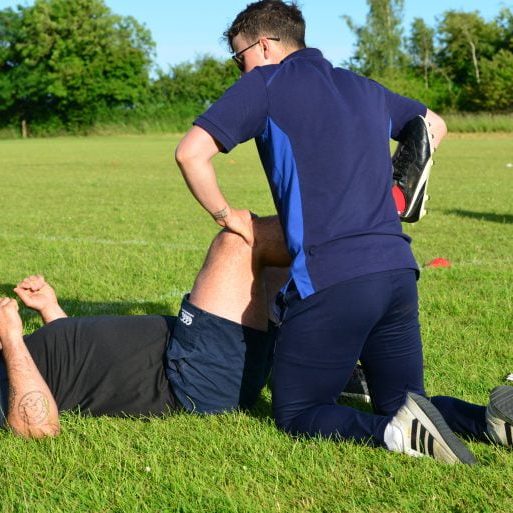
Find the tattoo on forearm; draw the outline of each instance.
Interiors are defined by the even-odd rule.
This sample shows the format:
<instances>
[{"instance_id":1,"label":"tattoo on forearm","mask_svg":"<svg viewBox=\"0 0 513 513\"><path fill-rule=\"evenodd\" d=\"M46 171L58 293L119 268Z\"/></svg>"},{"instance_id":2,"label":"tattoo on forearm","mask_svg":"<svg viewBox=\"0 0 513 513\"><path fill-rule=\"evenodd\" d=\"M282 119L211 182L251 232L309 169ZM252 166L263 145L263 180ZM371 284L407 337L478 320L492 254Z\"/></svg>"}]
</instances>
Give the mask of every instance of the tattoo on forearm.
<instances>
[{"instance_id":1,"label":"tattoo on forearm","mask_svg":"<svg viewBox=\"0 0 513 513\"><path fill-rule=\"evenodd\" d=\"M212 215L215 220L220 220L226 218L228 214L228 207L224 207L222 210L215 212Z\"/></svg>"},{"instance_id":2,"label":"tattoo on forearm","mask_svg":"<svg viewBox=\"0 0 513 513\"><path fill-rule=\"evenodd\" d=\"M33 391L24 395L20 400L18 406L18 413L24 422L29 425L41 424L45 422L49 415L49 401L40 391Z\"/></svg>"}]
</instances>

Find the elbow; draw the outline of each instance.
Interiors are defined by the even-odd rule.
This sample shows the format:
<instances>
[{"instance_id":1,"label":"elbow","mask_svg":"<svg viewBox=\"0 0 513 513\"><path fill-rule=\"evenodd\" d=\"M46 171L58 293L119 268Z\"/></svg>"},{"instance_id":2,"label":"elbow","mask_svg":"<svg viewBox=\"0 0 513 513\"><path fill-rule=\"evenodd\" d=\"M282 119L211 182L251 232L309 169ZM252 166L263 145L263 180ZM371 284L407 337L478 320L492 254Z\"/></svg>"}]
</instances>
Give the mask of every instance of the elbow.
<instances>
[{"instance_id":1,"label":"elbow","mask_svg":"<svg viewBox=\"0 0 513 513\"><path fill-rule=\"evenodd\" d=\"M208 164L215 155L220 151L221 145L211 136L201 128L194 126L181 140L175 150L175 159L182 172L187 169L196 167L202 165Z\"/></svg>"},{"instance_id":2,"label":"elbow","mask_svg":"<svg viewBox=\"0 0 513 513\"><path fill-rule=\"evenodd\" d=\"M428 110L426 116L426 120L430 125L430 130L434 137L435 143L435 148L439 144L442 139L447 135L448 131L447 126L443 118L437 114L430 110Z\"/></svg>"},{"instance_id":3,"label":"elbow","mask_svg":"<svg viewBox=\"0 0 513 513\"><path fill-rule=\"evenodd\" d=\"M60 425L56 424L58 425L47 426L43 428L40 428L36 430L31 430L30 433L29 438L37 439L48 438L52 438L58 436L60 433Z\"/></svg>"},{"instance_id":4,"label":"elbow","mask_svg":"<svg viewBox=\"0 0 513 513\"><path fill-rule=\"evenodd\" d=\"M200 158L197 151L193 145L189 144L186 140L182 140L178 145L175 151L175 160L177 164L183 173L184 169L189 167Z\"/></svg>"},{"instance_id":5,"label":"elbow","mask_svg":"<svg viewBox=\"0 0 513 513\"><path fill-rule=\"evenodd\" d=\"M182 142L181 144L180 142L175 151L175 161L181 169L184 163L187 159L186 152L184 148Z\"/></svg>"},{"instance_id":6,"label":"elbow","mask_svg":"<svg viewBox=\"0 0 513 513\"><path fill-rule=\"evenodd\" d=\"M448 133L448 129L446 123L442 117L438 116L437 115L436 125L436 129L440 137L441 138L445 137Z\"/></svg>"},{"instance_id":7,"label":"elbow","mask_svg":"<svg viewBox=\"0 0 513 513\"><path fill-rule=\"evenodd\" d=\"M175 151L175 160L182 175L184 179L188 182L191 170L194 166L195 155L191 153L190 149L184 144L180 143Z\"/></svg>"},{"instance_id":8,"label":"elbow","mask_svg":"<svg viewBox=\"0 0 513 513\"><path fill-rule=\"evenodd\" d=\"M433 136L433 148L436 149L445 137L448 131L447 126L445 122L441 117L437 116L437 118L434 122L431 128Z\"/></svg>"}]
</instances>

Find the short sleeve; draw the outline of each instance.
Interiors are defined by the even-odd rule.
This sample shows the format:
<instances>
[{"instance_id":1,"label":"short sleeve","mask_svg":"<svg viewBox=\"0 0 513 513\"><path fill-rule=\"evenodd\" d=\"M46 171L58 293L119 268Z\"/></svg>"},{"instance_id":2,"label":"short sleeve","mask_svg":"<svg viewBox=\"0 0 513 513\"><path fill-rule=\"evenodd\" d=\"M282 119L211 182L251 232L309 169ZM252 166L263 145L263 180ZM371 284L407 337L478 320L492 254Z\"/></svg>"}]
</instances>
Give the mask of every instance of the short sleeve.
<instances>
[{"instance_id":1,"label":"short sleeve","mask_svg":"<svg viewBox=\"0 0 513 513\"><path fill-rule=\"evenodd\" d=\"M418 115L425 116L427 111L426 106L417 101L392 92L384 87L385 96L391 122L391 138L396 140L405 124Z\"/></svg>"},{"instance_id":2,"label":"short sleeve","mask_svg":"<svg viewBox=\"0 0 513 513\"><path fill-rule=\"evenodd\" d=\"M211 107L194 121L194 125L203 128L223 146L225 152L228 152L238 144L260 135L265 130L268 110L268 98L265 80L257 68L245 74L216 101Z\"/></svg>"}]
</instances>

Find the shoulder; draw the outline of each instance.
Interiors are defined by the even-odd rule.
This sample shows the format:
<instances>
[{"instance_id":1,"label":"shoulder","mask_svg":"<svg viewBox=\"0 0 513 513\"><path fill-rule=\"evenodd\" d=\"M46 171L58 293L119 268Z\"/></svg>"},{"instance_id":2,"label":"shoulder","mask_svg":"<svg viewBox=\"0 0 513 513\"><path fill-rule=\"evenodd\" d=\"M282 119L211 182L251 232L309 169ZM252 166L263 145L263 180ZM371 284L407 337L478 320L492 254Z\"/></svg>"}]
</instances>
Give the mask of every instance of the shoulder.
<instances>
[{"instance_id":1,"label":"shoulder","mask_svg":"<svg viewBox=\"0 0 513 513\"><path fill-rule=\"evenodd\" d=\"M348 69L340 67L336 67L338 68L334 68L336 72L346 80L351 81L363 87L367 87L371 89L381 90L384 88L380 83L373 79L366 77Z\"/></svg>"},{"instance_id":2,"label":"shoulder","mask_svg":"<svg viewBox=\"0 0 513 513\"><path fill-rule=\"evenodd\" d=\"M283 66L279 64L274 64L272 65L260 66L253 69L251 72L244 76L250 77L251 75L251 80L255 83L259 83L265 87L268 87L273 79L279 72L283 70Z\"/></svg>"}]
</instances>

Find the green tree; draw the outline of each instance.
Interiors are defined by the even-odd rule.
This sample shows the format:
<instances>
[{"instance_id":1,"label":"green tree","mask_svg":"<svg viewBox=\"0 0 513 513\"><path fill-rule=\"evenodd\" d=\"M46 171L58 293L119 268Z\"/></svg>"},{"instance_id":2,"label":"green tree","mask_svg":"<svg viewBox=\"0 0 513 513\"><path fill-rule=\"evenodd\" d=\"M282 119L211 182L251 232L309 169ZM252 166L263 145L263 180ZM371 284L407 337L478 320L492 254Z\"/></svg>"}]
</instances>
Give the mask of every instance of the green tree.
<instances>
[{"instance_id":1,"label":"green tree","mask_svg":"<svg viewBox=\"0 0 513 513\"><path fill-rule=\"evenodd\" d=\"M240 72L231 60L223 61L207 55L197 59L194 63L187 62L172 67L168 74L161 71L153 86L154 94L169 104L188 104L198 114L215 101L239 78Z\"/></svg>"},{"instance_id":2,"label":"green tree","mask_svg":"<svg viewBox=\"0 0 513 513\"><path fill-rule=\"evenodd\" d=\"M121 17L113 14L102 0L37 0L32 7L19 7L17 12L7 10L2 12L3 27L7 27L1 34L0 48L8 48L9 62L1 68L3 88L10 91L11 103L0 106L6 116L42 123L57 120L65 126L77 126L90 125L106 110L114 108L132 108L147 97L149 86L149 72L152 60L154 45L148 30L131 17Z\"/></svg>"},{"instance_id":3,"label":"green tree","mask_svg":"<svg viewBox=\"0 0 513 513\"><path fill-rule=\"evenodd\" d=\"M20 17L11 9L0 11L0 109L6 110L11 108L15 99L14 87L9 74L13 67L14 63L14 42L19 29Z\"/></svg>"},{"instance_id":4,"label":"green tree","mask_svg":"<svg viewBox=\"0 0 513 513\"><path fill-rule=\"evenodd\" d=\"M366 24L358 27L349 16L343 16L343 18L356 37L356 51L349 63L349 67L367 76L379 76L392 70L403 67L405 63L405 55L402 49L402 33L401 22L404 0L367 0L369 10L366 19Z\"/></svg>"},{"instance_id":5,"label":"green tree","mask_svg":"<svg viewBox=\"0 0 513 513\"><path fill-rule=\"evenodd\" d=\"M478 12L463 12L449 11L445 13L438 27L439 41L440 45L436 58L439 68L449 76L459 92L458 97L458 106L460 110L500 110L511 108L511 69L513 41L513 15L509 9L503 9L495 19L488 22L481 17Z\"/></svg>"},{"instance_id":6,"label":"green tree","mask_svg":"<svg viewBox=\"0 0 513 513\"><path fill-rule=\"evenodd\" d=\"M433 57L434 59L434 29L429 27L422 18L415 18L412 23L411 29L411 33L409 37L407 46L413 65L421 69L424 79L425 89L429 88L429 76L434 66Z\"/></svg>"},{"instance_id":7,"label":"green tree","mask_svg":"<svg viewBox=\"0 0 513 513\"><path fill-rule=\"evenodd\" d=\"M513 11L507 8L503 8L499 13L496 19L496 23L499 29L499 42L500 48L508 51L513 53Z\"/></svg>"},{"instance_id":8,"label":"green tree","mask_svg":"<svg viewBox=\"0 0 513 513\"><path fill-rule=\"evenodd\" d=\"M478 95L474 96L473 104L479 109L493 111L509 111L513 110L513 53L502 48L492 59L483 59L480 61L481 71L481 81L479 85Z\"/></svg>"},{"instance_id":9,"label":"green tree","mask_svg":"<svg viewBox=\"0 0 513 513\"><path fill-rule=\"evenodd\" d=\"M494 22L487 22L476 12L467 12L447 11L443 16L437 30L440 44L440 48L437 55L437 62L448 74L456 84L463 85L472 82L479 83L481 79L481 73L479 62L481 58L491 59L498 49L500 34L499 26Z\"/></svg>"}]
</instances>

